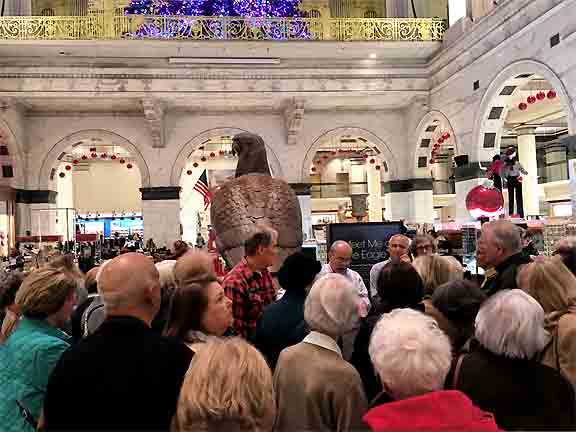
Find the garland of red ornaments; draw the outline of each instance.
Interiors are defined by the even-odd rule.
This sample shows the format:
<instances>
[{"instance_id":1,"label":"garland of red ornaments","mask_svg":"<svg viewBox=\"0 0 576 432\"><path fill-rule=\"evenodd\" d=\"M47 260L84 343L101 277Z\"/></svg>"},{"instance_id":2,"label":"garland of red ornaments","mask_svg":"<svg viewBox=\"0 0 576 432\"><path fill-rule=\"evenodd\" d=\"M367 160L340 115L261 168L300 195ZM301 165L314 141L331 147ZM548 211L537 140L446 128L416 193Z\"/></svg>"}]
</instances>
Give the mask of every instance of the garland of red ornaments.
<instances>
[{"instance_id":1,"label":"garland of red ornaments","mask_svg":"<svg viewBox=\"0 0 576 432\"><path fill-rule=\"evenodd\" d=\"M72 165L77 166L81 161L85 162L91 159L93 160L100 159L104 160L109 158L114 161L118 160L119 164L126 165L127 170L131 170L133 167L133 163L127 162L124 158L114 154L109 155L105 152L98 155L95 150L95 148L92 148L89 155L84 154L78 158L73 159L71 163L73 165L67 164L64 166L65 171L72 171ZM60 172L59 175L60 178L65 178L65 172Z\"/></svg>"},{"instance_id":2,"label":"garland of red ornaments","mask_svg":"<svg viewBox=\"0 0 576 432\"><path fill-rule=\"evenodd\" d=\"M311 174L317 173L322 165L330 160L334 159L336 157L353 157L362 158L370 164L375 166L375 170L381 170L381 166L376 164L376 159L372 158L358 150L348 149L339 149L337 150L332 150L329 155L325 154L314 159L313 164L310 169Z\"/></svg>"},{"instance_id":3,"label":"garland of red ornaments","mask_svg":"<svg viewBox=\"0 0 576 432\"><path fill-rule=\"evenodd\" d=\"M230 152L232 151L227 151L223 149L219 149L218 153L214 152L210 152L209 154L209 158L214 159L219 156L220 157L226 156L232 153ZM200 161L205 163L208 159L205 152L205 147L203 146L198 148L198 150L202 151L202 156L200 157ZM195 159L192 165L194 168L198 168L200 164ZM186 172L187 175L192 175L193 171L189 169Z\"/></svg>"},{"instance_id":4,"label":"garland of red ornaments","mask_svg":"<svg viewBox=\"0 0 576 432\"><path fill-rule=\"evenodd\" d=\"M552 100L556 98L557 94L555 90L551 88L547 93L543 91L539 91L536 95L532 95L528 96L526 102L520 102L518 106L519 110L523 111L527 110L529 105L533 105L538 101L544 101L545 99Z\"/></svg>"},{"instance_id":5,"label":"garland of red ornaments","mask_svg":"<svg viewBox=\"0 0 576 432\"><path fill-rule=\"evenodd\" d=\"M448 132L443 132L439 134L439 136L435 141L432 150L431 157L429 161L430 164L435 164L436 162L437 154L443 144L448 141L451 137L451 134Z\"/></svg>"}]
</instances>

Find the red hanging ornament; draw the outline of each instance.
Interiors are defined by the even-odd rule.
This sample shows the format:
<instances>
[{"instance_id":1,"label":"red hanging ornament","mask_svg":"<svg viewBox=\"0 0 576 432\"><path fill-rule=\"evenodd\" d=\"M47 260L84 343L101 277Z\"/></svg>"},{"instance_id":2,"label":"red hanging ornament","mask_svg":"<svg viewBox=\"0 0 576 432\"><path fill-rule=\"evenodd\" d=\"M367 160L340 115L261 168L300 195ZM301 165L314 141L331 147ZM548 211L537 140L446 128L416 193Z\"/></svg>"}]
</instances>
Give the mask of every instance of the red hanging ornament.
<instances>
[{"instance_id":1,"label":"red hanging ornament","mask_svg":"<svg viewBox=\"0 0 576 432\"><path fill-rule=\"evenodd\" d=\"M214 152L211 152L210 155L210 157L214 158L216 155Z\"/></svg>"},{"instance_id":2,"label":"red hanging ornament","mask_svg":"<svg viewBox=\"0 0 576 432\"><path fill-rule=\"evenodd\" d=\"M129 169L131 169L133 167L131 163L129 163L125 166Z\"/></svg>"},{"instance_id":3,"label":"red hanging ornament","mask_svg":"<svg viewBox=\"0 0 576 432\"><path fill-rule=\"evenodd\" d=\"M450 133L446 132L442 135L442 136L444 140L448 140L451 136Z\"/></svg>"},{"instance_id":4,"label":"red hanging ornament","mask_svg":"<svg viewBox=\"0 0 576 432\"><path fill-rule=\"evenodd\" d=\"M102 153L101 156L102 159L106 159L107 158L107 154L106 153Z\"/></svg>"},{"instance_id":5,"label":"red hanging ornament","mask_svg":"<svg viewBox=\"0 0 576 432\"><path fill-rule=\"evenodd\" d=\"M124 159L120 159L119 162L120 164L124 164L125 162L125 160Z\"/></svg>"},{"instance_id":6,"label":"red hanging ornament","mask_svg":"<svg viewBox=\"0 0 576 432\"><path fill-rule=\"evenodd\" d=\"M206 160L206 157L202 156L201 159L202 162L206 162L207 158Z\"/></svg>"},{"instance_id":7,"label":"red hanging ornament","mask_svg":"<svg viewBox=\"0 0 576 432\"><path fill-rule=\"evenodd\" d=\"M542 91L541 91L536 94L536 96L537 100L541 101L545 99L546 99L546 93Z\"/></svg>"},{"instance_id":8,"label":"red hanging ornament","mask_svg":"<svg viewBox=\"0 0 576 432\"><path fill-rule=\"evenodd\" d=\"M65 173L61 172L60 174L59 172L59 177L62 178L66 177L65 176Z\"/></svg>"},{"instance_id":9,"label":"red hanging ornament","mask_svg":"<svg viewBox=\"0 0 576 432\"><path fill-rule=\"evenodd\" d=\"M552 89L553 90L550 90L547 94L547 98L550 99L554 99L558 96L557 95L556 91Z\"/></svg>"},{"instance_id":10,"label":"red hanging ornament","mask_svg":"<svg viewBox=\"0 0 576 432\"><path fill-rule=\"evenodd\" d=\"M76 165L80 162L76 159L74 161L73 159L73 164Z\"/></svg>"},{"instance_id":11,"label":"red hanging ornament","mask_svg":"<svg viewBox=\"0 0 576 432\"><path fill-rule=\"evenodd\" d=\"M503 196L499 190L495 188L489 188L482 185L479 185L470 190L466 198L466 207L472 216L477 219L481 217L493 217L502 214L504 202Z\"/></svg>"},{"instance_id":12,"label":"red hanging ornament","mask_svg":"<svg viewBox=\"0 0 576 432\"><path fill-rule=\"evenodd\" d=\"M220 150L219 153L222 157L225 153L225 151L224 150Z\"/></svg>"},{"instance_id":13,"label":"red hanging ornament","mask_svg":"<svg viewBox=\"0 0 576 432\"><path fill-rule=\"evenodd\" d=\"M438 144L443 144L444 140L441 136L437 141Z\"/></svg>"},{"instance_id":14,"label":"red hanging ornament","mask_svg":"<svg viewBox=\"0 0 576 432\"><path fill-rule=\"evenodd\" d=\"M316 167L312 167L311 170L312 172L316 172L317 168L316 170Z\"/></svg>"},{"instance_id":15,"label":"red hanging ornament","mask_svg":"<svg viewBox=\"0 0 576 432\"><path fill-rule=\"evenodd\" d=\"M69 171L73 168L69 165L66 165L65 168L65 170Z\"/></svg>"},{"instance_id":16,"label":"red hanging ornament","mask_svg":"<svg viewBox=\"0 0 576 432\"><path fill-rule=\"evenodd\" d=\"M527 97L527 100L528 104L532 104L536 103L536 97L532 95L531 95Z\"/></svg>"},{"instance_id":17,"label":"red hanging ornament","mask_svg":"<svg viewBox=\"0 0 576 432\"><path fill-rule=\"evenodd\" d=\"M97 156L97 153L93 152L92 154L91 152L91 157L93 158L97 158L98 154Z\"/></svg>"},{"instance_id":18,"label":"red hanging ornament","mask_svg":"<svg viewBox=\"0 0 576 432\"><path fill-rule=\"evenodd\" d=\"M376 165L375 169L377 170L381 170L381 166L380 165Z\"/></svg>"},{"instance_id":19,"label":"red hanging ornament","mask_svg":"<svg viewBox=\"0 0 576 432\"><path fill-rule=\"evenodd\" d=\"M522 102L518 105L519 110L524 111L528 108L528 105L526 103Z\"/></svg>"},{"instance_id":20,"label":"red hanging ornament","mask_svg":"<svg viewBox=\"0 0 576 432\"><path fill-rule=\"evenodd\" d=\"M193 165L194 168L196 168L200 165L196 162L194 162Z\"/></svg>"},{"instance_id":21,"label":"red hanging ornament","mask_svg":"<svg viewBox=\"0 0 576 432\"><path fill-rule=\"evenodd\" d=\"M89 158L85 155L82 155L81 158L82 160L86 160Z\"/></svg>"},{"instance_id":22,"label":"red hanging ornament","mask_svg":"<svg viewBox=\"0 0 576 432\"><path fill-rule=\"evenodd\" d=\"M192 170L187 170L187 175L192 175L193 171L192 173Z\"/></svg>"},{"instance_id":23,"label":"red hanging ornament","mask_svg":"<svg viewBox=\"0 0 576 432\"><path fill-rule=\"evenodd\" d=\"M117 158L117 156L113 154L112 156L111 154L111 159L114 160L118 159Z\"/></svg>"},{"instance_id":24,"label":"red hanging ornament","mask_svg":"<svg viewBox=\"0 0 576 432\"><path fill-rule=\"evenodd\" d=\"M376 160L375 162L375 159L370 159L369 163L370 161L370 164L375 164Z\"/></svg>"}]
</instances>

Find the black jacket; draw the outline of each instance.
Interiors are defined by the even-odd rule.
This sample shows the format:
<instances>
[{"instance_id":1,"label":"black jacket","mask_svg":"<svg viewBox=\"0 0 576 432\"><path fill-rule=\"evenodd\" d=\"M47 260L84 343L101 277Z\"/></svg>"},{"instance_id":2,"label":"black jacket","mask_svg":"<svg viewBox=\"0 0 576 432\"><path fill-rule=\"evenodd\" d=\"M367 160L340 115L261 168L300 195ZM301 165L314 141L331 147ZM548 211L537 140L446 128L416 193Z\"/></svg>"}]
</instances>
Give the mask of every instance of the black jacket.
<instances>
[{"instance_id":1,"label":"black jacket","mask_svg":"<svg viewBox=\"0 0 576 432\"><path fill-rule=\"evenodd\" d=\"M127 430L150 431L168 431L176 408L181 385L193 355L192 351L179 342L156 335L144 322L132 317L114 317L106 320L94 334L84 339L63 354L48 382L44 408L46 431L72 430L77 431L123 431Z\"/></svg>"},{"instance_id":2,"label":"black jacket","mask_svg":"<svg viewBox=\"0 0 576 432\"><path fill-rule=\"evenodd\" d=\"M514 359L496 355L479 346L475 351L465 356L462 361L455 388L463 392L480 408L493 414L498 425L505 430L573 430L575 423L575 405L574 392L570 383L557 371L532 360ZM456 360L447 380L448 385L452 386Z\"/></svg>"},{"instance_id":3,"label":"black jacket","mask_svg":"<svg viewBox=\"0 0 576 432\"><path fill-rule=\"evenodd\" d=\"M258 350L263 354L272 370L275 368L280 352L287 347L300 343L306 336L309 332L308 326L304 320L304 305L307 294L305 290L296 289L294 290L287 290L282 298L278 301L269 305L265 308L262 316L258 324L252 341Z\"/></svg>"},{"instance_id":4,"label":"black jacket","mask_svg":"<svg viewBox=\"0 0 576 432\"><path fill-rule=\"evenodd\" d=\"M520 266L531 263L530 257L525 255L522 253L518 253L511 256L495 267L497 273L494 277L486 279L481 288L490 296L501 290L508 289L516 289L518 288L516 280L518 272Z\"/></svg>"}]
</instances>

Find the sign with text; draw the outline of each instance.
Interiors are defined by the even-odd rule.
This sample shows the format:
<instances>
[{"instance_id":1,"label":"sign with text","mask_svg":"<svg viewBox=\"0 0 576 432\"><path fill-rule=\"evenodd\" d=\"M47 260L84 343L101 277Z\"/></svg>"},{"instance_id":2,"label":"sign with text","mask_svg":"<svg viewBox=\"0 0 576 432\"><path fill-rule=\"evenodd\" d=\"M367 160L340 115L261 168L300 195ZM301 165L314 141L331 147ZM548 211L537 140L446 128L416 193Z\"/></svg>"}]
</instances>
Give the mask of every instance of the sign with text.
<instances>
[{"instance_id":1,"label":"sign with text","mask_svg":"<svg viewBox=\"0 0 576 432\"><path fill-rule=\"evenodd\" d=\"M396 234L401 233L402 227L401 222L375 222L371 223L332 224L328 225L328 249L333 242L340 240L347 241L353 248L352 261L350 268L358 272L362 277L366 285L369 286L369 274L371 266L388 258L388 242L391 237Z\"/></svg>"}]
</instances>

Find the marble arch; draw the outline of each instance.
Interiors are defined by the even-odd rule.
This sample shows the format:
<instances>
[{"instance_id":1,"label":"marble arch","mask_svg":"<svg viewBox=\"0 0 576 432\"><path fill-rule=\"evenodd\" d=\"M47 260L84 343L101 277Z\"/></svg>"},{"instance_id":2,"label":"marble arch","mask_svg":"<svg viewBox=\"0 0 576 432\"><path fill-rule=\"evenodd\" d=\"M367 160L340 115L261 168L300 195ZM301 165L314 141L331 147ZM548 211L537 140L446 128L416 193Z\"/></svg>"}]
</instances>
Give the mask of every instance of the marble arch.
<instances>
[{"instance_id":1,"label":"marble arch","mask_svg":"<svg viewBox=\"0 0 576 432\"><path fill-rule=\"evenodd\" d=\"M502 98L509 98L514 96L505 96L499 95L510 80L523 74L537 74L542 76L553 86L561 100L568 119L569 133L574 134L576 130L576 116L570 96L558 75L548 66L541 62L533 60L522 60L513 63L504 68L492 81L484 95L475 116L472 146L474 146L469 152L472 160L481 161L487 161L491 160L495 150L499 149L503 125L509 110L509 104ZM496 133L495 147L487 148L483 147L484 138L487 133ZM504 108L498 120L489 120L488 117L493 107L502 107Z\"/></svg>"},{"instance_id":2,"label":"marble arch","mask_svg":"<svg viewBox=\"0 0 576 432\"><path fill-rule=\"evenodd\" d=\"M224 127L220 128L215 128L207 130L197 135L188 141L180 150L172 166L170 181L171 186L180 186L180 177L188 159L194 151L208 140L216 136L233 136L237 134L245 132L254 133L243 129L232 127ZM266 148L268 160L272 176L279 177L283 176L282 168L275 152L267 143Z\"/></svg>"},{"instance_id":3,"label":"marble arch","mask_svg":"<svg viewBox=\"0 0 576 432\"><path fill-rule=\"evenodd\" d=\"M55 164L63 153L73 146L77 142L93 138L99 138L105 141L113 142L116 145L120 146L129 151L139 169L141 176L141 187L150 187L150 175L148 166L140 151L131 141L120 135L110 131L102 129L88 129L72 133L61 139L53 146L43 159L38 178L38 189L49 189L51 171Z\"/></svg>"}]
</instances>

